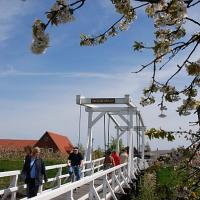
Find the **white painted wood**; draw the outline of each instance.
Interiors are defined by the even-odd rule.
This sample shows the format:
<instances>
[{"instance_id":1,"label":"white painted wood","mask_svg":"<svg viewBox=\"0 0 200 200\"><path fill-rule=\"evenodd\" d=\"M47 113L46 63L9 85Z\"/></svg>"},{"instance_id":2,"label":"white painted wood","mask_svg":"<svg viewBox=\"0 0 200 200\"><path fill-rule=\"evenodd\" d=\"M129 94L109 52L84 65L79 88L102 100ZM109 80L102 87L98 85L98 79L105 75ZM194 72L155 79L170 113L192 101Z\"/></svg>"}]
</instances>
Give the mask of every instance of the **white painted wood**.
<instances>
[{"instance_id":1,"label":"white painted wood","mask_svg":"<svg viewBox=\"0 0 200 200\"><path fill-rule=\"evenodd\" d=\"M73 190L69 190L71 191L67 192L66 196L66 200L74 200L73 195Z\"/></svg>"},{"instance_id":2,"label":"white painted wood","mask_svg":"<svg viewBox=\"0 0 200 200\"><path fill-rule=\"evenodd\" d=\"M94 179L90 184L90 189L89 200L95 200L93 199L97 200L100 200L100 197L94 185Z\"/></svg>"},{"instance_id":3,"label":"white painted wood","mask_svg":"<svg viewBox=\"0 0 200 200\"><path fill-rule=\"evenodd\" d=\"M86 149L85 158L84 160L86 161L90 161L89 163L91 162L91 158L92 144L92 120L93 112L89 112L88 115L88 137Z\"/></svg>"},{"instance_id":4,"label":"white painted wood","mask_svg":"<svg viewBox=\"0 0 200 200\"><path fill-rule=\"evenodd\" d=\"M114 200L118 200L117 199L113 189L112 188L107 178L107 176L105 180L108 188L108 189L111 193L112 196Z\"/></svg>"},{"instance_id":5,"label":"white painted wood","mask_svg":"<svg viewBox=\"0 0 200 200\"><path fill-rule=\"evenodd\" d=\"M60 195L69 192L71 190L73 190L78 187L82 186L82 185L90 183L96 179L100 179L98 178L105 176L107 174L112 173L112 171L115 171L120 168L124 166L128 167L127 166L127 163L125 163L109 169L101 172L95 173L92 175L84 178L80 180L67 185L67 187L65 187L61 186L61 187L50 191L47 193L44 192L36 197L33 198L33 200L37 200L35 199L42 200L48 200L54 198L55 198ZM110 189L109 190L112 192ZM110 183L109 184L110 186Z\"/></svg>"},{"instance_id":6,"label":"white painted wood","mask_svg":"<svg viewBox=\"0 0 200 200\"><path fill-rule=\"evenodd\" d=\"M115 100L116 101L112 104L125 104L131 107L135 107L132 102L131 97L130 99L130 95L124 95L124 98L114 98ZM85 106L95 105L95 103L93 103L92 104L92 99L95 99L93 98L86 98L80 95L76 95L76 103L80 105L87 105ZM94 98L97 99L112 99L110 98ZM96 103L96 104L100 104L98 103ZM104 104L106 104L105 102Z\"/></svg>"},{"instance_id":7,"label":"white painted wood","mask_svg":"<svg viewBox=\"0 0 200 200\"><path fill-rule=\"evenodd\" d=\"M123 189L119 180L118 181L119 175L117 179L117 177L115 174L114 177L113 177L119 187L120 190L122 194L126 194L125 193ZM119 173L119 171L116 172Z\"/></svg>"},{"instance_id":8,"label":"white painted wood","mask_svg":"<svg viewBox=\"0 0 200 200\"><path fill-rule=\"evenodd\" d=\"M104 175L103 178L103 199L107 200L106 199L107 189L106 179L107 177L106 176L108 175Z\"/></svg>"},{"instance_id":9,"label":"white painted wood","mask_svg":"<svg viewBox=\"0 0 200 200\"><path fill-rule=\"evenodd\" d=\"M4 172L0 172L0 178L3 177L13 176L18 175L20 174L20 170L15 170L17 171L10 171Z\"/></svg>"},{"instance_id":10,"label":"white painted wood","mask_svg":"<svg viewBox=\"0 0 200 200\"><path fill-rule=\"evenodd\" d=\"M101 112L91 123L92 128L97 122L99 120L105 115L105 112Z\"/></svg>"},{"instance_id":11,"label":"white painted wood","mask_svg":"<svg viewBox=\"0 0 200 200\"><path fill-rule=\"evenodd\" d=\"M17 185L18 179L19 174L20 176L20 170L18 170L14 171L0 172L0 178L7 177L11 177L11 182L9 188L7 188L0 190L0 195L4 195L4 198L10 194L12 194L13 197L12 197L14 200L16 195L15 195L18 190L25 189L26 187L26 185L25 184L21 185ZM48 166L47 165L46 170L58 169L58 173L57 173L56 177L50 178L49 177L48 182L52 182L51 187L54 188L57 183L57 187L61 187L61 181L64 177L66 180L69 176L69 174L63 174L62 176L62 168L67 166L67 164L59 164L57 165ZM100 169L103 165L104 157L92 161L93 165L97 165L93 168L101 170ZM47 191L43 191L42 186L39 188L39 192L42 193ZM86 170L90 171L93 169L88 169ZM100 162L100 166L99 164ZM64 182L66 182L65 180ZM85 163L84 164L85 166ZM44 184L44 181L43 182Z\"/></svg>"},{"instance_id":12,"label":"white painted wood","mask_svg":"<svg viewBox=\"0 0 200 200\"><path fill-rule=\"evenodd\" d=\"M127 125L128 127L129 125L130 121L125 117L121 114L119 114L119 116Z\"/></svg>"},{"instance_id":13,"label":"white painted wood","mask_svg":"<svg viewBox=\"0 0 200 200\"><path fill-rule=\"evenodd\" d=\"M57 178L57 186L60 187L61 185L61 180L60 176L62 175L62 168L61 166L58 170L58 172L56 176Z\"/></svg>"},{"instance_id":14,"label":"white painted wood","mask_svg":"<svg viewBox=\"0 0 200 200\"><path fill-rule=\"evenodd\" d=\"M115 115L117 111L118 112L118 115L120 111L120 114L129 115L127 114L129 110L132 110L133 113L137 113L135 112L137 111L136 108L124 107L93 107L95 108L86 107L85 110L87 112L108 112L113 115L114 115L113 111L114 113L115 111Z\"/></svg>"}]
</instances>

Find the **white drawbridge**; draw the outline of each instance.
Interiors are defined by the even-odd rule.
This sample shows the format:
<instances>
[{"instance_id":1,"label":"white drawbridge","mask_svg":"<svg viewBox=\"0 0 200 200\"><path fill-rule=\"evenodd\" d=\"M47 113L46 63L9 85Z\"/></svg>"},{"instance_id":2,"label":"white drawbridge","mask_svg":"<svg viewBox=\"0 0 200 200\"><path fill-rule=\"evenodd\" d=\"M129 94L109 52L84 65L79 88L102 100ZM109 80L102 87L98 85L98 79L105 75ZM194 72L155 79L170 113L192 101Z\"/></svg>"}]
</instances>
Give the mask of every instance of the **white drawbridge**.
<instances>
[{"instance_id":1,"label":"white drawbridge","mask_svg":"<svg viewBox=\"0 0 200 200\"><path fill-rule=\"evenodd\" d=\"M116 193L126 194L125 193L124 187L130 188L130 184L142 170L146 169L148 165L144 158L144 146L145 140L144 135L145 127L140 113L137 108L133 103L129 95L126 95L122 98L87 98L77 95L76 100L77 104L85 107L85 110L88 114L88 136L83 172L82 170L83 177L81 180L71 183L66 183L64 180L70 175L63 173L63 168L67 166L65 164L50 166L46 166L46 170L57 169L57 173L55 177L48 180L48 182L52 182L51 187L45 190L41 185L38 196L31 199L35 200L46 200L50 199L59 200L65 199L66 200L83 200L87 199L92 200L105 200L111 197L116 200L118 199ZM114 124L116 129L117 151L119 151L119 140L126 132L128 137L129 155L128 162L117 166L107 170L102 170L104 157L96 160L92 160L92 144L93 134L92 129L99 120L107 114ZM10 195L10 200L17 200L16 195L18 191L26 187L26 185L19 185L18 178L20 174L20 171L12 171L8 172L0 172L0 179L6 177L10 177L10 187L0 190L1 199L6 199L6 196ZM139 152L141 153L141 157L134 157L134 144L137 137L137 146L140 147ZM80 189L76 188L80 187Z\"/></svg>"}]
</instances>

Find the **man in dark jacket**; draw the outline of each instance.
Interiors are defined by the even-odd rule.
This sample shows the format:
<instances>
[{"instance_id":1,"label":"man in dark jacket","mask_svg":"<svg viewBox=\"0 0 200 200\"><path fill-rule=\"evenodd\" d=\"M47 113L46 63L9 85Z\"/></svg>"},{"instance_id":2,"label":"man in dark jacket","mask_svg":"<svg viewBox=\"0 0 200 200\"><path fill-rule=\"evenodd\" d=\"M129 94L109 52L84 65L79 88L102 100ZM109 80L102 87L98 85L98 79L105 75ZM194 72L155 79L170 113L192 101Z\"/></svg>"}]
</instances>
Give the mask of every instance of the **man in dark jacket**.
<instances>
[{"instance_id":1,"label":"man in dark jacket","mask_svg":"<svg viewBox=\"0 0 200 200\"><path fill-rule=\"evenodd\" d=\"M43 160L39 157L40 153L40 149L37 147L35 147L32 152L32 155L26 159L23 168L23 173L27 174L26 175L25 183L27 184L27 197L30 198L36 196L37 196L38 190L39 190L39 186L42 185L43 177L46 183L47 182L47 178L46 174L45 167Z\"/></svg>"},{"instance_id":2,"label":"man in dark jacket","mask_svg":"<svg viewBox=\"0 0 200 200\"><path fill-rule=\"evenodd\" d=\"M74 173L76 180L76 181L80 180L81 176L81 169L83 166L83 157L81 153L79 151L78 147L74 147L73 150L72 154L71 152L68 158L69 173L71 177L73 173Z\"/></svg>"}]
</instances>

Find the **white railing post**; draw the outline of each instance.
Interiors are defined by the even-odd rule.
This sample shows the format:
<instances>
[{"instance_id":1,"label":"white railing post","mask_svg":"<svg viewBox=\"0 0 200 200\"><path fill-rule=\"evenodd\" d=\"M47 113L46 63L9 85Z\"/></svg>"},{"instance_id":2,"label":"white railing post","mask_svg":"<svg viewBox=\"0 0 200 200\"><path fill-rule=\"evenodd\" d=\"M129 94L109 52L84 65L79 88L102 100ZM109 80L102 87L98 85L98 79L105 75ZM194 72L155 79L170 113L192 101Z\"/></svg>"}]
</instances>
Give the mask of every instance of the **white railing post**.
<instances>
[{"instance_id":1,"label":"white railing post","mask_svg":"<svg viewBox=\"0 0 200 200\"><path fill-rule=\"evenodd\" d=\"M38 193L42 193L43 189L43 184L39 186Z\"/></svg>"},{"instance_id":2,"label":"white railing post","mask_svg":"<svg viewBox=\"0 0 200 200\"><path fill-rule=\"evenodd\" d=\"M114 192L114 191L111 186L106 176L106 180L105 178L106 182L106 184L108 188L108 189L111 193L112 196L114 200L117 200L117 198Z\"/></svg>"},{"instance_id":3,"label":"white railing post","mask_svg":"<svg viewBox=\"0 0 200 200\"><path fill-rule=\"evenodd\" d=\"M66 193L66 200L74 200L73 195L73 190L70 190L70 191Z\"/></svg>"},{"instance_id":4,"label":"white railing post","mask_svg":"<svg viewBox=\"0 0 200 200\"><path fill-rule=\"evenodd\" d=\"M125 177L124 176L123 172L121 170L120 175L125 184L127 188L131 188L130 187Z\"/></svg>"},{"instance_id":5,"label":"white railing post","mask_svg":"<svg viewBox=\"0 0 200 200\"><path fill-rule=\"evenodd\" d=\"M17 174L13 176L12 176L11 180L10 187L14 187L17 186L18 176L18 174ZM16 198L16 193L18 192L12 192L11 196L11 200L15 200Z\"/></svg>"},{"instance_id":6,"label":"white railing post","mask_svg":"<svg viewBox=\"0 0 200 200\"><path fill-rule=\"evenodd\" d=\"M62 168L61 166L58 170L57 177L58 178L57 185L59 188L61 185L61 180L60 176L62 175Z\"/></svg>"},{"instance_id":7,"label":"white railing post","mask_svg":"<svg viewBox=\"0 0 200 200\"><path fill-rule=\"evenodd\" d=\"M90 168L91 166L91 174L94 174L94 163L91 159Z\"/></svg>"},{"instance_id":8,"label":"white railing post","mask_svg":"<svg viewBox=\"0 0 200 200\"><path fill-rule=\"evenodd\" d=\"M89 200L95 200L93 199L100 200L100 197L94 185L94 180L90 183L89 196Z\"/></svg>"},{"instance_id":9,"label":"white railing post","mask_svg":"<svg viewBox=\"0 0 200 200\"><path fill-rule=\"evenodd\" d=\"M99 167L97 169L98 173L100 170L101 161L99 159L98 164Z\"/></svg>"},{"instance_id":10,"label":"white railing post","mask_svg":"<svg viewBox=\"0 0 200 200\"><path fill-rule=\"evenodd\" d=\"M112 174L112 187L114 190L115 186L115 171L113 171Z\"/></svg>"},{"instance_id":11,"label":"white railing post","mask_svg":"<svg viewBox=\"0 0 200 200\"><path fill-rule=\"evenodd\" d=\"M107 189L106 178L107 180L107 175L103 176L103 199L106 199Z\"/></svg>"},{"instance_id":12,"label":"white railing post","mask_svg":"<svg viewBox=\"0 0 200 200\"><path fill-rule=\"evenodd\" d=\"M119 187L120 190L122 194L126 194L125 193L122 187L120 182L121 182L120 178L120 174L119 170L121 169L117 170L118 178L115 173L113 179L114 179Z\"/></svg>"},{"instance_id":13,"label":"white railing post","mask_svg":"<svg viewBox=\"0 0 200 200\"><path fill-rule=\"evenodd\" d=\"M81 178L84 178L85 174L84 170L86 169L85 164L86 166L85 162L83 162L83 166L81 174Z\"/></svg>"}]
</instances>

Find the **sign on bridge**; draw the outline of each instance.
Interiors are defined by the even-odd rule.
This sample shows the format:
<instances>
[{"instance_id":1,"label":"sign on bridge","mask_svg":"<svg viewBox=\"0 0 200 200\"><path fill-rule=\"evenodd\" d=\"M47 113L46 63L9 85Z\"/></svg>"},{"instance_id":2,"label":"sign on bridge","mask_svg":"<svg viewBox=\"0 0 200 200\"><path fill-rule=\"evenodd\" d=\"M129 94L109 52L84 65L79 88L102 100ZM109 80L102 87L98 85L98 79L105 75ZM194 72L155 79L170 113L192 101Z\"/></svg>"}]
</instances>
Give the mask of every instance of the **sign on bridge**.
<instances>
[{"instance_id":1,"label":"sign on bridge","mask_svg":"<svg viewBox=\"0 0 200 200\"><path fill-rule=\"evenodd\" d=\"M114 104L115 102L115 98L92 98L91 100L91 104Z\"/></svg>"}]
</instances>

